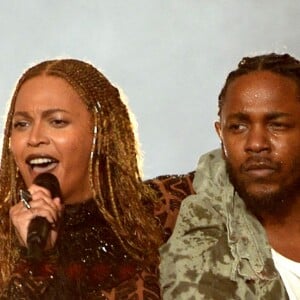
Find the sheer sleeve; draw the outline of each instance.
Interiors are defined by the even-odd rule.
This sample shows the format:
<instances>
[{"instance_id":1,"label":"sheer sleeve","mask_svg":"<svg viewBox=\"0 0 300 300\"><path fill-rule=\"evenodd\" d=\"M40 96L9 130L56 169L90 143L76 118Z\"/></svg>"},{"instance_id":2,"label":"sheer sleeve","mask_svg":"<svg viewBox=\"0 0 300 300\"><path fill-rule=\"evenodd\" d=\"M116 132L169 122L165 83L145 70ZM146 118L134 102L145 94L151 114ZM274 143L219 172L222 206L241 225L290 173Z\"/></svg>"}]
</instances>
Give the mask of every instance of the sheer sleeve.
<instances>
[{"instance_id":1,"label":"sheer sleeve","mask_svg":"<svg viewBox=\"0 0 300 300\"><path fill-rule=\"evenodd\" d=\"M62 299L67 300L76 299L76 295L79 295L73 282L71 286L69 281L63 279L64 277L57 267L55 255L51 255L42 263L41 263L33 269L29 261L23 257L18 262L12 274L9 282L0 298L1 300L13 299L42 300L40 299L55 300ZM80 295L85 295L83 299L112 300L130 299L139 300L161 300L158 272L157 268L150 270L142 270L137 272L127 280L125 280L109 291L103 290L96 290L88 292L82 290Z\"/></svg>"},{"instance_id":2,"label":"sheer sleeve","mask_svg":"<svg viewBox=\"0 0 300 300\"><path fill-rule=\"evenodd\" d=\"M43 261L37 264L32 264L26 257L24 248L20 248L21 255L15 266L8 283L5 287L1 295L0 299L58 299L56 291L61 290L63 285L64 293L66 296L67 294L68 285L57 278L57 252L54 250L47 252Z\"/></svg>"}]
</instances>

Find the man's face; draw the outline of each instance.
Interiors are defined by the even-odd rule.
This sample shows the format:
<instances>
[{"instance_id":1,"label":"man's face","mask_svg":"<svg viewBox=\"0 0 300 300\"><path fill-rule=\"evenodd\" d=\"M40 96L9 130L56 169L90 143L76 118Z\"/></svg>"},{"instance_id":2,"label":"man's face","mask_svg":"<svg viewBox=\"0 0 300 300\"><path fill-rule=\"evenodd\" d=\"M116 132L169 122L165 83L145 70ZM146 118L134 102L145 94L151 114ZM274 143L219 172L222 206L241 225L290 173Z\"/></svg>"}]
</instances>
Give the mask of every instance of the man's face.
<instances>
[{"instance_id":1,"label":"man's face","mask_svg":"<svg viewBox=\"0 0 300 300\"><path fill-rule=\"evenodd\" d=\"M216 129L223 145L223 150L228 172L232 183L249 208L256 213L275 212L279 207L286 206L287 201L293 202L300 186L300 105L299 92L295 81L287 77L267 71L256 71L236 78L229 85L224 100L219 122L216 123Z\"/></svg>"}]
</instances>

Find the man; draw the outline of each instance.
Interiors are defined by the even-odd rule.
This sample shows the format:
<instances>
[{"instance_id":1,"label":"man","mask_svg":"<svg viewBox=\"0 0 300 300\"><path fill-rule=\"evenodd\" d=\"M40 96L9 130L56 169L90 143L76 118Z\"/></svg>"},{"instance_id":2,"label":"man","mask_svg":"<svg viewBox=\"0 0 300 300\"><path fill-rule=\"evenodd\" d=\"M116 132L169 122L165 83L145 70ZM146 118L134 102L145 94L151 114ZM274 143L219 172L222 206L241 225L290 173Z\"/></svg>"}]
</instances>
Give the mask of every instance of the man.
<instances>
[{"instance_id":1,"label":"man","mask_svg":"<svg viewBox=\"0 0 300 300\"><path fill-rule=\"evenodd\" d=\"M183 201L173 234L167 243L161 249L161 281L164 299L300 299L300 62L288 54L280 55L272 53L265 55L244 58L239 64L238 68L230 73L219 96L219 121L214 125L222 143L222 150L217 150L203 156L200 160L195 174L194 187L197 195L191 195Z\"/></svg>"}]
</instances>

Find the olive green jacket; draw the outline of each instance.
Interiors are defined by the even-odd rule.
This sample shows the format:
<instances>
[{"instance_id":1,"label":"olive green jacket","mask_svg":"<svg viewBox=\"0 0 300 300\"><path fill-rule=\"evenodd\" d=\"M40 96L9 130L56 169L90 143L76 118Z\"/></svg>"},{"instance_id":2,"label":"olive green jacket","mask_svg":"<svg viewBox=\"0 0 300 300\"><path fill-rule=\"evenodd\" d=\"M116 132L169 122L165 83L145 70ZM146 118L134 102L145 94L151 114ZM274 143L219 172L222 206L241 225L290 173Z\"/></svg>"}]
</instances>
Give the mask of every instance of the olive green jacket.
<instances>
[{"instance_id":1,"label":"olive green jacket","mask_svg":"<svg viewBox=\"0 0 300 300\"><path fill-rule=\"evenodd\" d=\"M215 150L201 157L196 172L194 182L195 195L188 196L182 203L178 219L173 234L167 243L160 248L161 262L160 266L162 291L164 300L180 299L184 300L209 299L271 299L288 299L284 285L274 265L269 244L263 227L254 216L247 212L244 203L235 192L233 187L229 181L221 151Z\"/></svg>"}]
</instances>

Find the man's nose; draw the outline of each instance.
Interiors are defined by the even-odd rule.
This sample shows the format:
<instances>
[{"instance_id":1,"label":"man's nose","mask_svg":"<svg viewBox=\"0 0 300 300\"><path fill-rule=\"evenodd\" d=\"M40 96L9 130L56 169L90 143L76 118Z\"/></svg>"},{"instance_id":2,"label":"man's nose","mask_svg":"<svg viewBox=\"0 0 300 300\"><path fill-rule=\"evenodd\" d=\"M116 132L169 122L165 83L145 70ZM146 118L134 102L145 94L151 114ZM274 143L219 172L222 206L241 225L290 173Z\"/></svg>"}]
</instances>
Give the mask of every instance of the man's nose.
<instances>
[{"instance_id":1,"label":"man's nose","mask_svg":"<svg viewBox=\"0 0 300 300\"><path fill-rule=\"evenodd\" d=\"M249 131L247 135L245 147L245 151L250 152L258 153L264 151L269 151L270 149L270 138L267 129L266 129L262 126L253 126Z\"/></svg>"}]
</instances>

